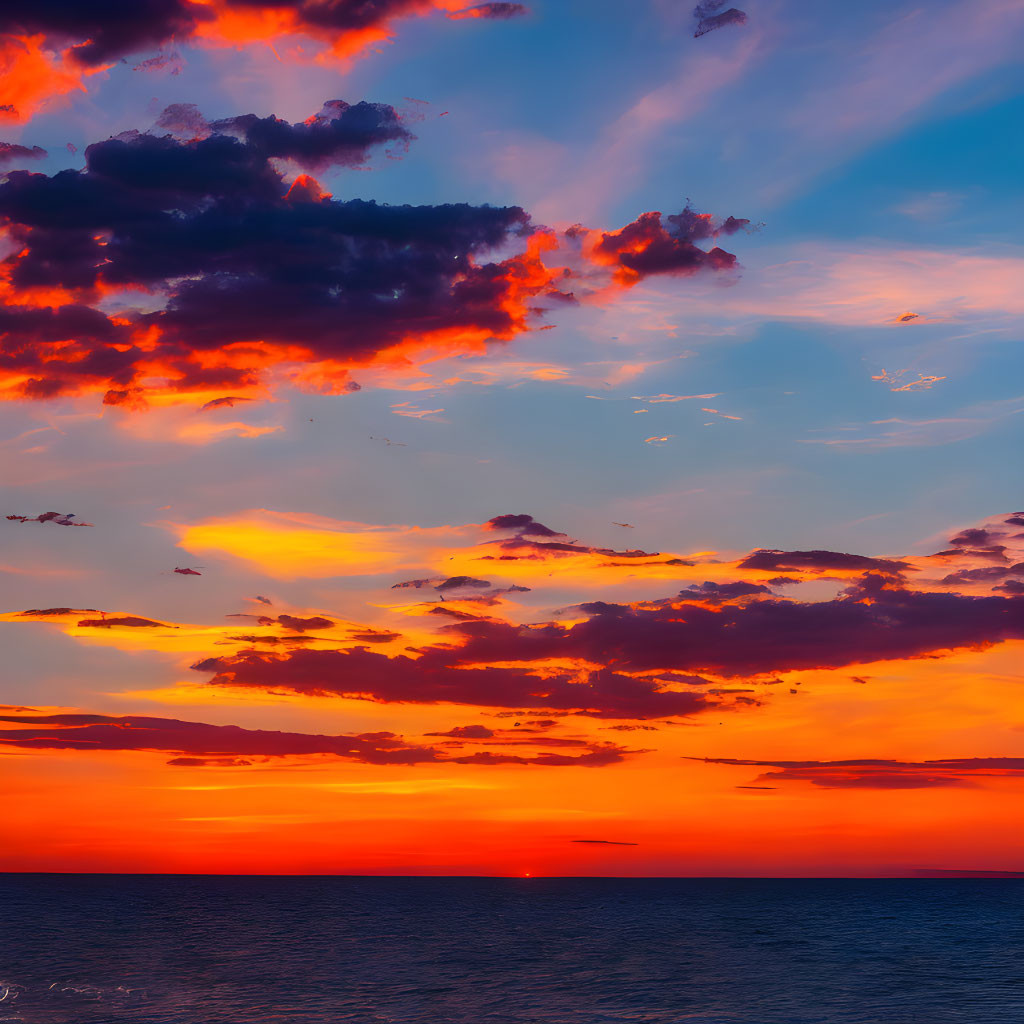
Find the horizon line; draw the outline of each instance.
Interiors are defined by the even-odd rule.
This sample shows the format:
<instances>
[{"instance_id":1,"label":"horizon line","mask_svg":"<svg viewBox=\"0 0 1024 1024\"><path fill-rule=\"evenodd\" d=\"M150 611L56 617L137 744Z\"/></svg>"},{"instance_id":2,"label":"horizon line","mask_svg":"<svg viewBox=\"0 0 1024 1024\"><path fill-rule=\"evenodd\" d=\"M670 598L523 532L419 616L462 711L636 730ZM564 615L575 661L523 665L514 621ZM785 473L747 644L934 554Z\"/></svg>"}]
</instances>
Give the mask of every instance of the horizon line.
<instances>
[{"instance_id":1,"label":"horizon line","mask_svg":"<svg viewBox=\"0 0 1024 1024\"><path fill-rule=\"evenodd\" d=\"M1024 879L1024 870L948 869L921 868L905 874L843 875L553 875L530 873L506 874L414 874L291 872L171 872L149 871L58 871L0 870L0 877L141 877L184 878L318 878L389 879L487 879L517 881L562 880L673 881L679 880L778 881L819 881L928 880L984 878L993 879Z\"/></svg>"}]
</instances>

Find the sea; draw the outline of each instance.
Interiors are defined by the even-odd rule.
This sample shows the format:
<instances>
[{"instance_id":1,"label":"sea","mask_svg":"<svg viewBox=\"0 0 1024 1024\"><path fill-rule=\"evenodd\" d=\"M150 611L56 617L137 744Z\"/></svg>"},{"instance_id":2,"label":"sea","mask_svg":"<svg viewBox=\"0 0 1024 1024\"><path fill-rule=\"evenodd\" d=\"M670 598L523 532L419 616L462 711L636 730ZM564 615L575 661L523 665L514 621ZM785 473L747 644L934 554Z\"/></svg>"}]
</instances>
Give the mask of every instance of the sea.
<instances>
[{"instance_id":1,"label":"sea","mask_svg":"<svg viewBox=\"0 0 1024 1024\"><path fill-rule=\"evenodd\" d=\"M1024 879L782 880L740 879L454 878L95 875L0 875L0 1021L22 1024L610 1024L1024 1024Z\"/></svg>"}]
</instances>

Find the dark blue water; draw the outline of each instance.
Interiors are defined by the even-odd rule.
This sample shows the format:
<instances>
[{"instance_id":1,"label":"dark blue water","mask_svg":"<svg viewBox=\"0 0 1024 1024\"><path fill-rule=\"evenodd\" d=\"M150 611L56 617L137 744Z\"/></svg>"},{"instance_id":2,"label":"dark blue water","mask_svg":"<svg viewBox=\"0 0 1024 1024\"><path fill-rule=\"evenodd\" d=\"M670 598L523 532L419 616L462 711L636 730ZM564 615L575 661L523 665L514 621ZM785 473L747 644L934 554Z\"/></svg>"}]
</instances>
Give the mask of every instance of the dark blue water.
<instances>
[{"instance_id":1,"label":"dark blue water","mask_svg":"<svg viewBox=\"0 0 1024 1024\"><path fill-rule=\"evenodd\" d=\"M0 876L0 997L0 1020L28 1024L291 1024L528 1024L663 1024L1022 1024L1024 1017L1024 880L715 880L284 878L148 876Z\"/></svg>"}]
</instances>

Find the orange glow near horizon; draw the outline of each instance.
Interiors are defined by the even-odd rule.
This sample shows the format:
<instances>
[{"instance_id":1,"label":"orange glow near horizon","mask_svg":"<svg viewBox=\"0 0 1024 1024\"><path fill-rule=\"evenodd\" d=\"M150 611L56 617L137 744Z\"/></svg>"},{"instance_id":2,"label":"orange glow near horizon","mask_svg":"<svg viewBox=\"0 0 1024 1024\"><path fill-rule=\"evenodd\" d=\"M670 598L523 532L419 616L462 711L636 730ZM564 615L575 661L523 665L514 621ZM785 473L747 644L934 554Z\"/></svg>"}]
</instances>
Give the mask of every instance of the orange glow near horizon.
<instances>
[{"instance_id":1,"label":"orange glow near horizon","mask_svg":"<svg viewBox=\"0 0 1024 1024\"><path fill-rule=\"evenodd\" d=\"M537 613L499 590L482 605L453 592L444 602L430 586L486 564L479 553L516 550L527 541L488 526L384 527L262 512L233 520L172 527L190 555L242 557L279 580L382 572L395 581L416 569L441 570L423 589L368 585L361 622L324 606L282 608L251 599L247 611L214 623L181 623L132 610L48 609L3 614L2 629L57 629L75 644L163 661L170 684L99 693L86 708L1 708L0 755L11 793L6 812L11 840L0 855L0 869L260 873L559 875L910 875L921 869L1012 870L1024 851L1024 833L1016 807L1024 776L1024 758L1011 758L1024 708L1017 675L1024 639L830 667L773 671L740 679L704 672L702 680L666 679L666 690L714 701L692 712L583 714L543 706L510 708L499 699L472 704L452 697L363 692L367 683L326 676L321 680L239 685L217 678L201 659L260 659L272 668L300 655L371 652L379 666L426 664L430 680L438 657L454 659L438 678L448 686L467 672L522 672L542 696L567 675L581 684L603 664L578 658L456 660L468 638L438 628L466 620L538 630ZM528 599L542 602L545 587L616 585L617 569L599 564L608 556L575 553L560 556L591 568L554 579L537 574ZM633 602L638 611L667 609L684 619L690 607L721 615L712 589L707 597ZM723 580L742 581L741 558L697 566L719 568ZM588 620L569 608L545 623L564 630ZM758 592L732 597L734 611L757 610ZM623 666L620 677L642 683L648 673ZM410 763L388 763L395 748L409 752ZM104 793L102 807L80 798L83 791ZM328 753L328 746L352 742L353 753ZM656 571L647 582L665 588Z\"/></svg>"}]
</instances>

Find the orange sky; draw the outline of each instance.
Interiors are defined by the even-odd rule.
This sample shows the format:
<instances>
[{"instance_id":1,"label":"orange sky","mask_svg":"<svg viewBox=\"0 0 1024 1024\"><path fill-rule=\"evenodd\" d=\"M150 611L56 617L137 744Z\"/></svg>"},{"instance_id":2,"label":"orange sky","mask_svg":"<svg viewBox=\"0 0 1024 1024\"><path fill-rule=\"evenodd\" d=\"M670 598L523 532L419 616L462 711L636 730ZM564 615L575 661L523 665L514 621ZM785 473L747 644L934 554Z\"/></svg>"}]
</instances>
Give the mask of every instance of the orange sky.
<instances>
[{"instance_id":1,"label":"orange sky","mask_svg":"<svg viewBox=\"0 0 1024 1024\"><path fill-rule=\"evenodd\" d=\"M105 749L149 724L125 719L113 741L85 731L79 749L59 749L61 738L95 726L55 718L76 709L39 705L7 708L0 749L7 788L3 869L198 872L694 875L910 874L920 869L1012 870L1024 850L1024 831L1018 810L1024 759L1004 760L1020 746L1024 704L1017 679L1024 639L951 652L938 639L927 657L839 662L834 666L733 675L704 671L699 683L667 684L668 691L696 691L712 703L691 713L609 712L570 714L539 697L535 708L509 709L483 689L475 703L436 699L424 674L419 696L373 698L332 695L328 676L319 695L285 674L278 685L214 685L200 659L260 656L285 669L303 651L457 652L463 641L437 620L485 624L541 621L535 606L553 586L614 602L634 590L665 594L705 579L755 582L769 575L712 552L680 557L600 552L572 539L476 527L384 528L259 512L227 523L165 525L188 555L258 563L268 591L279 580L351 573L354 582L373 568L422 585L351 592L345 619L329 608L285 609L252 599L246 612L216 624L146 619L143 609L29 611L5 615L4 630L32 630L40 643L57 632L72 644L165 663L167 684L105 692L100 722L128 715L274 731L268 734L128 740L139 749ZM384 732L417 750L416 763L369 763L361 756L283 751L290 737L376 737ZM828 593L858 580L857 572L807 567L787 570L800 591L784 607L835 601ZM985 561L955 546L940 556L910 556L918 594L950 593L936 576ZM436 586L479 571L499 552L515 553L499 575L530 584L530 591L503 593L501 579L479 589L456 582L443 602ZM574 672L578 686L599 661L549 655L525 664L543 694L550 673ZM546 621L566 629L588 622L587 610L567 608ZM524 763L466 763L481 751L526 759ZM742 622L767 595L732 598ZM693 594L675 609L716 609L715 601ZM271 735L273 751L251 746L251 735ZM516 656L489 665L517 670ZM758 761L758 765L713 763L714 759ZM983 525L995 540L1001 519Z\"/></svg>"}]
</instances>

